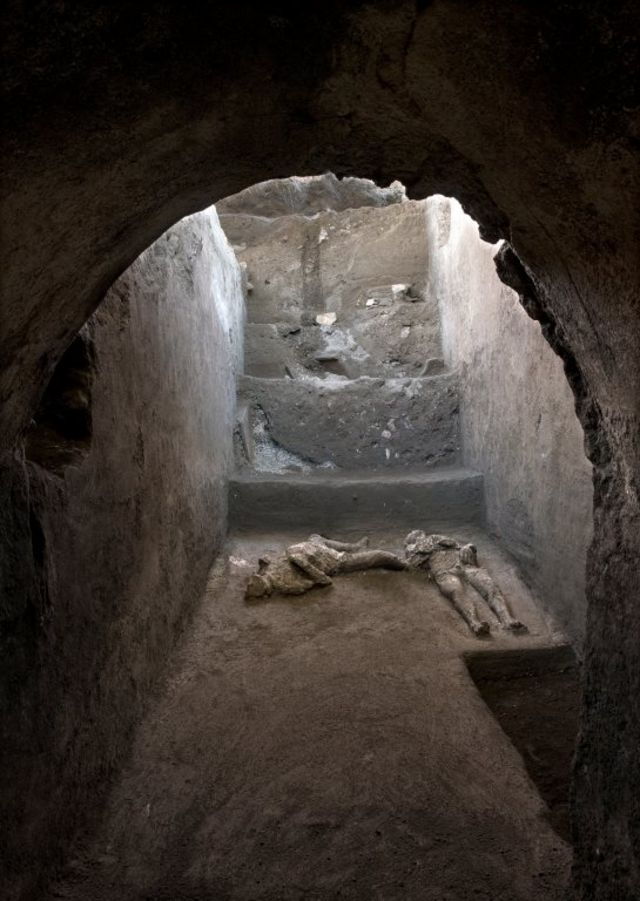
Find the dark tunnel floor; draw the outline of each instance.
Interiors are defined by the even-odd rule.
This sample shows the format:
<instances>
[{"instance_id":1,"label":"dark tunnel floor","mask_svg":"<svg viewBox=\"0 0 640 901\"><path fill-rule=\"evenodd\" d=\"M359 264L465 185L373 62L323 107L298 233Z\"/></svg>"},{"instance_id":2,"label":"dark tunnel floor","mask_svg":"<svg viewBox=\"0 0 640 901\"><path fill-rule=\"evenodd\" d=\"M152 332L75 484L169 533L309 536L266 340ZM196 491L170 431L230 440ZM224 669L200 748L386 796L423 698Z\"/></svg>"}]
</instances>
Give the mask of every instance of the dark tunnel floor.
<instances>
[{"instance_id":1,"label":"dark tunnel floor","mask_svg":"<svg viewBox=\"0 0 640 901\"><path fill-rule=\"evenodd\" d=\"M419 899L423 901L565 901L571 850L562 837L570 732L574 727L575 676L553 664L551 674L513 678L513 660L540 659L521 652L549 646L555 663L561 636L553 632L510 565L481 533L467 531L530 632L520 637L496 631L490 640L475 640L436 590L418 574L373 571L342 576L331 589L318 589L301 598L246 605L241 598L244 582L259 553L282 546L285 536L250 536L232 541L213 571L207 593L178 652L166 690L140 726L130 760L114 786L104 821L95 839L81 843L49 897L71 901L281 901L297 899ZM556 724L557 749L542 754L545 780L531 767L541 749L540 735L551 718ZM519 652L514 656L477 654L488 650ZM531 779L537 780L550 812Z\"/></svg>"},{"instance_id":2,"label":"dark tunnel floor","mask_svg":"<svg viewBox=\"0 0 640 901\"><path fill-rule=\"evenodd\" d=\"M566 645L554 648L516 650L472 653L466 656L468 669L484 700L523 758L526 768L547 806L549 822L565 841L571 841L569 814L569 793L572 762L577 737L580 694L578 667L572 649Z\"/></svg>"}]
</instances>

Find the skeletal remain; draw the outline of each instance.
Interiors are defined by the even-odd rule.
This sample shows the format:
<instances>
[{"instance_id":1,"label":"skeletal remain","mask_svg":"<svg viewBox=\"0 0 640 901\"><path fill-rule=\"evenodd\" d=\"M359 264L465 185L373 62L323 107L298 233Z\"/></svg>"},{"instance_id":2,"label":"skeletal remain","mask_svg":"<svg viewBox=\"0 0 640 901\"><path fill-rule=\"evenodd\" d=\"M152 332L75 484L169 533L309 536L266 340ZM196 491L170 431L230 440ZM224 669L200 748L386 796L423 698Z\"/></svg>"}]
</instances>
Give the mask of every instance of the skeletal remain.
<instances>
[{"instance_id":1,"label":"skeletal remain","mask_svg":"<svg viewBox=\"0 0 640 901\"><path fill-rule=\"evenodd\" d=\"M376 568L405 569L407 564L398 555L379 549L369 549L367 537L355 543L335 541L315 534L305 541L290 546L282 553L274 557L263 556L259 560L258 571L251 576L246 587L245 598L252 599L268 596L275 592L292 595L302 594L316 586L332 585L332 577L338 574Z\"/></svg>"},{"instance_id":2,"label":"skeletal remain","mask_svg":"<svg viewBox=\"0 0 640 901\"><path fill-rule=\"evenodd\" d=\"M424 531L416 530L407 535L404 543L406 560L410 568L426 571L476 636L486 635L491 631L487 621L479 617L472 592L468 591L469 586L483 598L504 628L511 630L526 630L525 626L513 616L504 597L487 570L479 566L476 547L472 544L461 545L453 538L435 534L427 535Z\"/></svg>"}]
</instances>

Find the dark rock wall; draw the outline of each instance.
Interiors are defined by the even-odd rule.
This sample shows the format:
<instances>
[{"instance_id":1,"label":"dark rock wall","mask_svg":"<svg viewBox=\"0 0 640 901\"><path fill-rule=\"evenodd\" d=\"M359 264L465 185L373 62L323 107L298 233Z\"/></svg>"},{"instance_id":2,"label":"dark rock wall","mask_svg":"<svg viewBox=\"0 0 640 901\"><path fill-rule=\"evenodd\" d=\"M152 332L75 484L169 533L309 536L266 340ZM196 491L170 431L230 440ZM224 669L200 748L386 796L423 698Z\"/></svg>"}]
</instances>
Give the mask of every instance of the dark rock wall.
<instances>
[{"instance_id":1,"label":"dark rock wall","mask_svg":"<svg viewBox=\"0 0 640 901\"><path fill-rule=\"evenodd\" d=\"M640 610L636 564L640 553L640 280L637 141L639 8L635 0L574 0L553 4L516 0L503 11L492 0L352 3L324 0L303 4L239 2L198 7L163 2L148 8L71 4L5 4L2 25L4 121L2 143L3 293L0 311L0 436L9 456L28 425L56 362L119 274L159 235L182 216L264 179L319 172L367 176L382 184L399 178L414 199L438 193L457 197L490 241L505 237L515 251L508 267L510 281L562 360L576 399L594 473L594 536L588 559L583 711L574 789L577 893L583 900L628 899L639 897L640 795ZM20 506L25 491L13 468L6 480L0 515L20 546L31 541ZM9 578L33 596L23 555L10 552Z\"/></svg>"},{"instance_id":2,"label":"dark rock wall","mask_svg":"<svg viewBox=\"0 0 640 901\"><path fill-rule=\"evenodd\" d=\"M445 362L456 368L459 380L463 457L465 463L484 472L488 525L517 560L525 577L537 592L542 603L579 648L582 644L586 622L586 561L593 530L592 468L585 455L584 434L575 412L575 400L559 359L542 335L540 326L529 318L513 290L500 282L494 265L496 247L480 240L476 224L463 212L458 202L435 196L426 202L430 288L440 301Z\"/></svg>"},{"instance_id":3,"label":"dark rock wall","mask_svg":"<svg viewBox=\"0 0 640 901\"><path fill-rule=\"evenodd\" d=\"M2 898L28 896L44 864L54 861L69 835L95 810L100 788L126 749L131 729L143 711L148 692L162 672L181 623L203 589L210 563L225 533L227 475L231 462L236 374L241 367L243 307L239 268L217 222L214 210L184 220L156 241L118 280L82 332L92 348L91 435L85 458L53 456L53 467L17 460L4 479L20 526L12 530L14 561L12 581L5 585L1 627L3 668L1 692L3 731L0 795L2 799Z\"/></svg>"}]
</instances>

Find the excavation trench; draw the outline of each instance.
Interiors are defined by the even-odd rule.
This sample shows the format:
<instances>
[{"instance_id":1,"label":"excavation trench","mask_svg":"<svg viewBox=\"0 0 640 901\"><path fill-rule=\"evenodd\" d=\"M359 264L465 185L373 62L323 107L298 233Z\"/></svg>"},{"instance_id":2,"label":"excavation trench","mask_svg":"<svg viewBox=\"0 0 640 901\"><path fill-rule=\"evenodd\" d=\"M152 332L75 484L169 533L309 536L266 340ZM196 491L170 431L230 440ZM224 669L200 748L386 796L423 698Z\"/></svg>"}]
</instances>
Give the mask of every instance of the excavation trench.
<instances>
[{"instance_id":1,"label":"excavation trench","mask_svg":"<svg viewBox=\"0 0 640 901\"><path fill-rule=\"evenodd\" d=\"M146 252L114 286L91 323L91 391L86 394L89 456L56 457L51 471L74 478L99 458L116 468L132 456L138 476L134 529L149 529L149 491L158 492L153 461L170 449L171 466L188 489L204 472L221 525L228 505L230 538L220 529L208 542L216 557L205 594L171 664L168 685L136 730L132 755L113 785L104 819L81 841L54 890L62 898L298 899L565 899L569 876L568 788L576 727L578 676L568 639L579 645L584 626L584 561L590 533L590 471L561 363L495 270L496 245L487 244L455 201L442 197L410 202L397 182L384 190L365 180L321 176L260 184L178 224ZM439 557L453 553L482 574L461 585L464 597L473 599L482 635L432 570L352 572L294 599L275 581L261 601L249 603L244 594L252 574L272 572L282 558L286 549L316 532L405 556L405 535L416 528L443 538ZM147 551L130 569L134 579L144 573L146 605L171 601L174 621L180 621L179 574L166 565L149 530ZM62 428L75 397L63 362L30 433L31 467L47 468L47 456L37 456L39 429ZM201 413L193 441L198 465L186 467L170 432L149 438L162 399L179 435L190 420L184 392ZM119 398L144 422L115 456L103 436ZM179 505L163 526L167 562L180 535L180 565L188 570L198 528L186 532ZM175 381L162 385L143 365L150 348ZM489 580L508 608L505 616L476 586ZM159 486L175 497L170 468ZM178 331L178 345L164 343L170 326Z\"/></svg>"}]
</instances>

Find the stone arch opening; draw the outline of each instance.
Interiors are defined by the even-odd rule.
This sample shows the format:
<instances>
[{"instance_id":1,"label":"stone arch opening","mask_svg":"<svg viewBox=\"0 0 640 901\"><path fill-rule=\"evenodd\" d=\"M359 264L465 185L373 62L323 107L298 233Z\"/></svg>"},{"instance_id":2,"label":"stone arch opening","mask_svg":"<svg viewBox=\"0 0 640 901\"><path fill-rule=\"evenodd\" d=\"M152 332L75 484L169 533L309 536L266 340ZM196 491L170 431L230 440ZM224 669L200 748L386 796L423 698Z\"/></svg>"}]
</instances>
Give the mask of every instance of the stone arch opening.
<instances>
[{"instance_id":1,"label":"stone arch opening","mask_svg":"<svg viewBox=\"0 0 640 901\"><path fill-rule=\"evenodd\" d=\"M217 216L236 246L236 250L242 256L240 250L242 243L229 218L234 218L229 208L233 208L233 201L218 205L218 214L212 211L197 214L178 223L152 245L141 256L114 284L90 321L99 359L104 367L97 386L97 397L102 398L96 411L96 428L100 437L100 450L92 465L91 458L84 477L88 484L94 483L96 479L113 482L115 474L120 473L129 483L122 495L114 499L118 507L127 503L125 515L118 515L116 532L132 527L150 543L144 545L141 553L132 554L125 571L125 577L138 580L137 595L144 602L136 608L131 608L128 615L138 623L137 628L148 628L152 624L143 603L151 603L157 592L164 593L171 604L163 605L163 616L177 619L181 615L180 604L174 593L183 587L184 571L178 571L178 580L162 574L162 560L154 546L157 540L161 541L161 555L172 558L180 566L192 564L193 543L184 557L175 557L175 547L170 550L170 545L175 545L177 534L182 542L200 541L196 527L182 521L177 532L177 519L173 519L170 505L167 519L167 506L148 508L149 497L166 493L187 491L196 497L194 482L182 483L186 477L175 456L176 448L166 444L172 430L183 441L186 433L200 450L214 447L221 467L211 481L209 490L218 494L213 507L210 504L204 508L205 515L223 515L224 475L228 473L231 462L230 437L235 423L230 413L235 389L235 374L243 355L239 337L242 331L242 312L239 306L244 282L244 290L250 289L247 283L261 272L260 281L265 285L263 292L286 291L281 279L268 277L276 262L272 248L263 251L265 270L248 263L248 271L239 270L223 238ZM357 310L365 314L372 312L365 301L372 298L383 312L391 310L394 305L405 310L426 304L426 296L431 289L432 295L433 316L439 313L451 298L436 298L437 288L447 285L445 294L452 293L448 284L453 272L462 268L461 258L456 254L437 270L432 260L433 285L427 290L426 277L419 266L426 266L427 256L420 258L413 277L410 277L400 265L391 274L376 270L370 283L357 285L363 296L353 292L345 279L339 279L346 298L352 298ZM463 236L456 231L466 219L459 207L453 207L447 198L433 198L429 205L408 202L407 208L414 211L414 223L403 231L400 221L393 223L400 242L415 245L423 241L433 253L445 252L450 241L456 239L464 244ZM278 239L283 245L291 245L301 258L296 266L304 284L306 278L308 282L302 293L308 288L313 324L306 327L323 332L327 336L332 327L323 325L315 320L327 314L327 305L325 303L325 292L333 296L327 278L323 278L321 259L313 251L303 232L295 240L278 224ZM544 796L552 806L551 821L565 840L569 836L564 793L566 793L566 769L567 769L566 736L560 742L563 776L557 777L555 761L551 767L547 765L548 753L555 753L558 743L558 729L543 754L535 753L527 759L533 777L541 776L546 789L550 784L550 791ZM508 685L513 686L515 678L521 681L516 684L523 685L526 677L527 692L520 691L520 696L534 696L545 683L548 698L549 690L558 692L556 699L566 705L569 712L575 711L566 689L560 698L560 686L575 688L574 676L562 653L557 666L555 656L549 666L538 663L536 653L524 658L526 674L515 670L509 674ZM391 357L384 364L389 370L386 374L395 382L415 381L411 374L434 383L441 378L446 367L442 347L429 340L421 332L417 343L424 339L425 348L430 349L424 360L410 346L406 355L403 349L399 352L399 363L410 367L408 372L402 371L399 375ZM230 575L218 571L209 587L211 596L219 597L221 593L233 593L232 607L222 615L225 621L238 615L233 607L241 606L241 589L249 571L243 565L248 546L251 555L261 552L256 541L251 545L251 537L230 550ZM367 495L371 487L367 482L346 486L352 495L357 494L363 506L353 507L351 528L368 529L378 516L378 527L382 526L391 506L391 499L402 495L403 485L397 480L387 486L387 496L374 497L372 505ZM291 525L296 514L306 509L312 517L306 522L297 522L298 538L307 530L324 527L336 522L338 509L344 499L334 494L325 505L328 521L318 522L319 514L310 495L300 497L291 505L266 498L266 506L282 508L280 526ZM184 393L189 382L199 384L203 378L204 390L189 397L187 407L197 408L199 417L210 406L214 389L220 403L213 412L219 430L216 433L208 426L203 433L196 433L189 423L189 417L175 418L175 406L180 404L176 387ZM55 516L46 524L46 503L42 505L36 521L40 533L47 535L39 565L46 572L48 559L50 569L57 565L58 581L65 583L70 561L61 542L50 534L52 525L56 523ZM337 240L335 232L341 229L349 231L349 204L342 204L345 221L329 223L321 209L319 219L310 218L315 246L323 247ZM414 505L415 517L420 517L420 522L412 518L403 520L405 530L415 525L425 525L425 511L450 504L452 493L432 497L433 484L427 486L427 495L421 495ZM504 670L498 680L488 677L477 661L469 668L482 691L488 698L505 697L500 679L504 681ZM488 545L481 546L481 553L490 560L491 568L498 570L509 589L519 591L517 576ZM475 509L472 516L482 516L482 505L476 487L459 499L459 516L454 531L469 520L469 504ZM436 595L427 600L419 594L424 591L424 585L415 585L408 596L411 600L401 617L407 626L418 611L420 603L439 604ZM441 598L443 620L436 626L446 634L465 636L464 627ZM255 516L261 502L254 497L245 502L239 517L247 521L238 522L236 510L236 525L255 525ZM341 702L347 706L354 703L370 703L362 686L356 681L351 691L343 691ZM278 373L269 371L272 376L278 374L295 382L292 369L287 377L285 365L279 354L273 351L261 363L279 366ZM325 384L342 382L343 373L339 373L337 381L334 375L322 369L313 369L315 359L309 361L313 375ZM216 732L221 748L234 732L224 717L218 721ZM331 302L332 312L336 312L341 326L347 318L350 304L346 300L343 306L336 296ZM383 222L385 210L393 210L390 205L375 207L382 217L372 225L379 241L389 223ZM374 606L377 603L380 611L390 588L383 580L377 591L373 587ZM179 453L185 454L190 467L195 461L200 472L206 473L212 465L183 449ZM448 326L448 357L460 336L459 329L451 320ZM412 741L407 741L407 746L415 742L417 748L426 737L413 722L409 731ZM424 641L429 641L423 625L419 627L413 639L416 646L406 652L408 659L417 653L416 635L422 636L423 650L427 650ZM114 413L137 427L113 432ZM530 748L522 740L529 730L514 735L515 747L526 756ZM359 595L357 581L347 582L347 589L355 592L355 605L367 599L367 594L361 590ZM553 891L554 881L560 878L561 865L550 871L544 891ZM264 235L269 230L264 209L253 224ZM383 263L393 257L393 244L385 250L378 246L376 257ZM93 597L101 569L100 565L87 575ZM483 265L493 273L493 265L487 244L481 249ZM199 573L192 573L192 590L197 591L198 579L201 586L206 575L206 566ZM303 680L309 675L303 668L296 676L313 697L314 685ZM161 469L156 468L164 454L167 466L175 467L167 481ZM210 552L222 539L222 531L205 539ZM384 472L374 466L373 473L380 489L385 490ZM366 224L366 204L354 212L361 225ZM121 796L116 804L138 803L139 791L135 788L128 803ZM440 735L452 729L445 716L436 730ZM516 722L532 715L525 705L519 707ZM252 662L245 660L246 673L243 678L250 681L256 674L252 672ZM174 515L184 517L184 500L173 506ZM282 609L276 602L274 617L282 629ZM438 359L437 371L423 372L426 363ZM99 505L113 509L113 500L107 496L99 499ZM426 466L438 462L438 452L425 456ZM261 674L263 688L274 678L274 672ZM269 612L263 611L259 616L263 628L268 628ZM163 386L163 372L171 372L172 387ZM208 555L204 542L194 549L198 557ZM356 673L336 671L334 677L355 678ZM133 484L128 468L132 460L135 465L136 480ZM377 384L385 379L375 379L377 369L364 377ZM360 604L359 613L368 629L365 605ZM414 495L425 487L416 482L409 486ZM181 700L186 708L193 703L202 704L202 698L196 702L194 698ZM305 219L300 210L293 215L300 227ZM80 891L86 894L96 888L82 882ZM185 370L181 355L189 350L189 364ZM503 531L513 533L516 519L513 518ZM167 874L163 890L170 884L176 891L171 874ZM243 624L250 630L256 626L249 615ZM145 791L155 798L156 786L145 785ZM74 542L81 559L86 554L86 548ZM370 245L365 227L358 240ZM402 681L397 659L389 664L398 671L395 676ZM389 711L396 709L397 699L387 699ZM107 843L118 845L121 839L114 833ZM544 730L539 729L538 752L544 741ZM108 466L107 477L98 475L98 467ZM492 892L500 884L500 877L493 875ZM402 289L394 292L395 278L406 279L399 284ZM416 322L420 326L433 320L419 316ZM311 724L321 736L323 734L321 722ZM459 480L452 492L465 493ZM479 290L468 283L461 289L468 292ZM370 409L373 395L360 405ZM309 621L315 629L319 627L312 612ZM223 645L212 644L212 652L221 652ZM198 344L195 333L206 337L203 344ZM332 603L323 599L316 603L318 608ZM233 641L231 634L221 633L227 643ZM508 798L499 801L506 811L509 806ZM260 660L260 648L254 649L253 658ZM203 756L199 765L194 757L190 765L197 767L207 758ZM209 761L209 769L215 770L219 762ZM315 486L316 496L328 486ZM341 184L337 179L333 180L338 195ZM487 730L488 717L484 716L482 730ZM107 531L102 537L115 542L115 536L109 536ZM382 342L386 325L378 336L378 343ZM189 516L198 516L198 510L189 509ZM158 518L150 528L149 515ZM118 880L117 874L108 875L108 866L106 878ZM349 444L349 452L357 442L353 437ZM473 689L467 678L466 691L469 693ZM231 493L238 489L238 482L232 483ZM496 305L507 299L491 298ZM287 709L287 702L282 698L282 712ZM278 698L278 688L274 682L274 698ZM47 601L56 605L56 594ZM218 613L214 608L209 612L214 619ZM332 267L339 272L346 268L338 265ZM510 298L512 307L518 306L514 297ZM183 787L185 798L189 797L189 789ZM119 589L122 601L128 594ZM273 523L262 524L265 532ZM463 536L477 540L475 533ZM125 644L120 653L129 654ZM95 502L87 496L81 502ZM532 795L527 796L526 804L531 804ZM191 727L184 723L187 736ZM470 715L475 716L478 713L472 707ZM176 800L176 811L183 809ZM132 492L132 497L127 501L127 491ZM101 868L98 868L96 878L100 879ZM533 631L539 626L529 622ZM508 734L511 723L504 725ZM385 819L380 813L380 827ZM239 213L243 223L246 226L246 219ZM267 305L270 298L261 297ZM365 842L355 838L364 848ZM386 456L379 462L388 463ZM153 850L147 849L152 860ZM477 476L472 479L477 488ZM74 498L74 488L68 494ZM395 409L390 409L389 414L392 417ZM369 190L378 191L372 184ZM45 528L39 525L44 518ZM110 431L104 432L108 422ZM500 668L500 660L493 666ZM82 467L77 474L82 478ZM153 766L147 768L154 772L156 768ZM342 366L347 369L349 360ZM168 849L173 839L169 837ZM550 854L559 850L551 848ZM416 225L424 217L424 223ZM293 320L288 324L295 328ZM325 784L319 779L319 787ZM445 518L438 514L435 519ZM478 242L475 232L472 237ZM362 333L367 337L367 328ZM470 277L472 266L466 277ZM524 320L535 331L534 326ZM307 180L313 185L314 179ZM366 878L361 872L360 879ZM273 428L273 420L268 425Z\"/></svg>"},{"instance_id":2,"label":"stone arch opening","mask_svg":"<svg viewBox=\"0 0 640 901\"><path fill-rule=\"evenodd\" d=\"M548 337L555 341L556 335L553 323L545 314L536 294L532 289L531 281L522 265L509 248L505 248L499 256L498 267L504 281L509 280L514 289L524 297L528 312L533 312L536 318L541 319ZM42 512L46 506L46 490L44 495L36 501L36 507L44 502L36 514L31 510L30 514L31 530L37 529L36 539L49 554L55 556L55 548L48 542L43 542ZM34 558L39 574L38 579L42 579L42 573L47 573L46 563L41 550L38 561ZM580 381L572 367L570 353L565 353L565 359L568 363L568 372L574 376L574 385L581 385ZM136 462L144 461L144 442L142 438L135 450L139 457ZM591 438L596 447L600 446L597 429L593 429L593 419L590 419L591 429ZM52 601L46 591L39 596L48 604ZM566 836L566 822L560 814L562 824L561 828L562 834ZM125 302L119 315L126 320L127 315ZM196 246L190 251L197 256L202 248ZM50 391L45 394L43 409L48 409L47 395ZM170 234L162 239L170 244L172 240ZM41 463L37 455L30 454L31 459ZM59 381L56 374L51 385L57 385ZM120 290L116 287L116 296ZM71 349L72 354L75 342ZM120 300L125 300L121 295Z\"/></svg>"}]
</instances>

